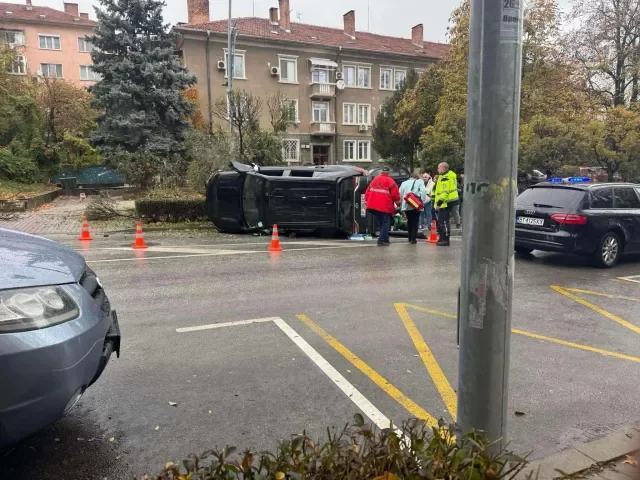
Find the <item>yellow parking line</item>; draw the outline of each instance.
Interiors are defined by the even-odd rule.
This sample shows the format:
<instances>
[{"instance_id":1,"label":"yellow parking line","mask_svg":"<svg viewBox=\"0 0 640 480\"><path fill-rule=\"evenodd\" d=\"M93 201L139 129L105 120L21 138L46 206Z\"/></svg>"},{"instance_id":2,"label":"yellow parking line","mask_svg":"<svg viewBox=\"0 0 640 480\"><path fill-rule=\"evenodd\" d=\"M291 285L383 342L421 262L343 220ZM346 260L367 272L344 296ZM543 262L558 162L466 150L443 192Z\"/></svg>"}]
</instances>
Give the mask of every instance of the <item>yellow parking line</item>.
<instances>
[{"instance_id":1,"label":"yellow parking line","mask_svg":"<svg viewBox=\"0 0 640 480\"><path fill-rule=\"evenodd\" d=\"M517 329L512 329L512 333L554 343L561 345L570 347L601 354L601 355L608 356L640 363L640 358L589 346L575 343L563 340L537 334ZM456 318L455 315L428 309L414 305L402 304L409 308L413 308L419 310L449 318Z\"/></svg>"},{"instance_id":2,"label":"yellow parking line","mask_svg":"<svg viewBox=\"0 0 640 480\"><path fill-rule=\"evenodd\" d=\"M412 308L417 306L401 303L394 303L395 308L410 336L426 368L441 396L454 421L457 419L457 396L444 373L438 363L407 311L407 307ZM418 310L434 313L438 311L431 311L422 307L418 307ZM443 312L438 312L438 314L449 316Z\"/></svg>"},{"instance_id":3,"label":"yellow parking line","mask_svg":"<svg viewBox=\"0 0 640 480\"><path fill-rule=\"evenodd\" d=\"M329 334L307 316L303 314L300 314L296 317L322 338L339 353L350 362L384 391L401 405L414 416L424 420L429 426L433 427L437 426L437 422L434 417L400 391L383 377L374 370L335 338Z\"/></svg>"},{"instance_id":4,"label":"yellow parking line","mask_svg":"<svg viewBox=\"0 0 640 480\"><path fill-rule=\"evenodd\" d=\"M557 292L598 313L639 334L640 334L640 327L637 326L583 299L571 293L562 287L552 285L551 288ZM582 291L586 293L587 291Z\"/></svg>"},{"instance_id":5,"label":"yellow parking line","mask_svg":"<svg viewBox=\"0 0 640 480\"><path fill-rule=\"evenodd\" d=\"M606 356L610 356L631 361L640 363L640 358L609 351L589 346L566 341L520 330L516 329L512 329L512 332L521 335L540 340L547 341L574 348L597 353Z\"/></svg>"},{"instance_id":6,"label":"yellow parking line","mask_svg":"<svg viewBox=\"0 0 640 480\"><path fill-rule=\"evenodd\" d=\"M563 290L577 293L581 293L590 295L601 296L609 298L626 300L634 302L640 302L640 298L630 297L610 294L594 291L579 289L575 288L561 287Z\"/></svg>"}]
</instances>

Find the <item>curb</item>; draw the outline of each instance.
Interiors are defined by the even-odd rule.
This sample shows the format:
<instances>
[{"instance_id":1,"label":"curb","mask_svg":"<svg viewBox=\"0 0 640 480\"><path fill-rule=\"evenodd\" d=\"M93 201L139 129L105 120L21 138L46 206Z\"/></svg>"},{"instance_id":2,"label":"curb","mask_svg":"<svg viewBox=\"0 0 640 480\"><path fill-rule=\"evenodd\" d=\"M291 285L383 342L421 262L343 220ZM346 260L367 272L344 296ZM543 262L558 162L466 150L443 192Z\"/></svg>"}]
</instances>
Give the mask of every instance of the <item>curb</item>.
<instances>
[{"instance_id":1,"label":"curb","mask_svg":"<svg viewBox=\"0 0 640 480\"><path fill-rule=\"evenodd\" d=\"M569 475L578 474L595 466L599 466L618 459L640 449L640 424L625 429L603 438L587 443L577 444L561 452L537 461L531 462L516 478L520 480L526 479L528 474L532 474L532 478L539 480L550 480Z\"/></svg>"},{"instance_id":2,"label":"curb","mask_svg":"<svg viewBox=\"0 0 640 480\"><path fill-rule=\"evenodd\" d=\"M147 227L143 225L144 232L154 232L185 230L200 230L204 231L213 230L217 230L215 226L190 226L168 227ZM134 234L137 230L134 228L127 229L104 231L103 233L109 234L124 233L129 233Z\"/></svg>"}]
</instances>

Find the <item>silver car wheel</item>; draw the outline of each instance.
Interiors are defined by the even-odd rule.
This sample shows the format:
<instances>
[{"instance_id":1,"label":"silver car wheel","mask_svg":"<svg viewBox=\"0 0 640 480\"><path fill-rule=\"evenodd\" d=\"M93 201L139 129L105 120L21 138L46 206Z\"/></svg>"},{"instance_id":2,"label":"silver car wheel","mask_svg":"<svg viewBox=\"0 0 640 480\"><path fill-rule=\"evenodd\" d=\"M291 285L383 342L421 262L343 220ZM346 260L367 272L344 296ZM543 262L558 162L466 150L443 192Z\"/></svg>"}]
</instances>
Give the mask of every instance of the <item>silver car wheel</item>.
<instances>
[{"instance_id":1,"label":"silver car wheel","mask_svg":"<svg viewBox=\"0 0 640 480\"><path fill-rule=\"evenodd\" d=\"M610 265L614 263L617 258L619 250L619 242L615 237L611 236L606 238L602 246L602 260L606 265Z\"/></svg>"}]
</instances>

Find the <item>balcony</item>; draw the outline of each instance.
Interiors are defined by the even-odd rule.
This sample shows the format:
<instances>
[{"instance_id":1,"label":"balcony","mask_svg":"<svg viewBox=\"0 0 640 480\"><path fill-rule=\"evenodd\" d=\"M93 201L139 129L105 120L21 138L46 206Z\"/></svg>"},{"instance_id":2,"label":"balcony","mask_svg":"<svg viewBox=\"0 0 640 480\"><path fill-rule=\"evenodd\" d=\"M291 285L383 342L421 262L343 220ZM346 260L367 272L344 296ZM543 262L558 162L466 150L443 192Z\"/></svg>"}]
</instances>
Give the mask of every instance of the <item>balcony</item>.
<instances>
[{"instance_id":1,"label":"balcony","mask_svg":"<svg viewBox=\"0 0 640 480\"><path fill-rule=\"evenodd\" d=\"M331 98L335 96L335 84L325 83L311 83L311 92L310 97L314 99Z\"/></svg>"},{"instance_id":2,"label":"balcony","mask_svg":"<svg viewBox=\"0 0 640 480\"><path fill-rule=\"evenodd\" d=\"M315 122L310 124L310 135L315 136L332 136L336 134L335 127L335 123L327 122Z\"/></svg>"}]
</instances>

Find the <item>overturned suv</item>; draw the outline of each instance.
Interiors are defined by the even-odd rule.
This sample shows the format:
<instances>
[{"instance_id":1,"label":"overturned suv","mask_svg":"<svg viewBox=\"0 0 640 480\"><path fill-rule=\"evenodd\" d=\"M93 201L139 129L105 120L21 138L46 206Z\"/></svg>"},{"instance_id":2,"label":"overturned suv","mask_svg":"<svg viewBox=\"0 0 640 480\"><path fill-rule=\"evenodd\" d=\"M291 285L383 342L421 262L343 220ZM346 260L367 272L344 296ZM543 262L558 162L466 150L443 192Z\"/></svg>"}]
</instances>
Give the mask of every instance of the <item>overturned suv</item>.
<instances>
[{"instance_id":1,"label":"overturned suv","mask_svg":"<svg viewBox=\"0 0 640 480\"><path fill-rule=\"evenodd\" d=\"M75 405L84 393L101 375L113 352L119 355L120 333L116 312L112 308L97 276L86 264L84 258L69 248L49 240L0 228L0 386L0 446L17 442L60 418Z\"/></svg>"}]
</instances>

